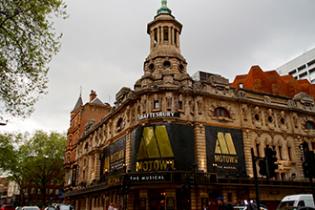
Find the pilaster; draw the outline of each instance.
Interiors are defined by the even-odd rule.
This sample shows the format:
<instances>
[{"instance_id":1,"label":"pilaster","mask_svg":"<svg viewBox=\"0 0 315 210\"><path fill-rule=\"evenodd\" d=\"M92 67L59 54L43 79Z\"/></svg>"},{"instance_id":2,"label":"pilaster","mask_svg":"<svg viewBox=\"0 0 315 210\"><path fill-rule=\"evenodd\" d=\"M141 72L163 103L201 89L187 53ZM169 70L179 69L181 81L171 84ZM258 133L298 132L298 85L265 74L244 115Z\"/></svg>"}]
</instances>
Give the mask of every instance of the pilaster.
<instances>
[{"instance_id":1,"label":"pilaster","mask_svg":"<svg viewBox=\"0 0 315 210\"><path fill-rule=\"evenodd\" d=\"M195 159L197 164L198 170L200 170L206 172L207 170L206 150L206 144L205 129L204 125L200 124L196 124L194 128L195 146Z\"/></svg>"}]
</instances>

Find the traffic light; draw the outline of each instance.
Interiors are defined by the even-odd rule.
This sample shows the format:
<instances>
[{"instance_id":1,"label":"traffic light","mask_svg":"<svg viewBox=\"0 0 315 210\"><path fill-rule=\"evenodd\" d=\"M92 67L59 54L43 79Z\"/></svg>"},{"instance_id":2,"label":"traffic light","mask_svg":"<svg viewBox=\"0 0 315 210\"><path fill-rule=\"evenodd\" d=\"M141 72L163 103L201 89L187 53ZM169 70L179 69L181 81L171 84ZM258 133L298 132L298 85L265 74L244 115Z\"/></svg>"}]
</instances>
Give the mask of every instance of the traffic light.
<instances>
[{"instance_id":1,"label":"traffic light","mask_svg":"<svg viewBox=\"0 0 315 210\"><path fill-rule=\"evenodd\" d=\"M263 176L267 176L266 161L264 157L263 159L259 160L258 164L259 166L259 174Z\"/></svg>"},{"instance_id":2,"label":"traffic light","mask_svg":"<svg viewBox=\"0 0 315 210\"><path fill-rule=\"evenodd\" d=\"M276 173L275 170L278 169L277 160L276 151L272 150L271 148L267 147L265 150L265 158L267 162L267 164L266 164L268 168L267 173L268 171L268 177L270 178L275 177Z\"/></svg>"}]
</instances>

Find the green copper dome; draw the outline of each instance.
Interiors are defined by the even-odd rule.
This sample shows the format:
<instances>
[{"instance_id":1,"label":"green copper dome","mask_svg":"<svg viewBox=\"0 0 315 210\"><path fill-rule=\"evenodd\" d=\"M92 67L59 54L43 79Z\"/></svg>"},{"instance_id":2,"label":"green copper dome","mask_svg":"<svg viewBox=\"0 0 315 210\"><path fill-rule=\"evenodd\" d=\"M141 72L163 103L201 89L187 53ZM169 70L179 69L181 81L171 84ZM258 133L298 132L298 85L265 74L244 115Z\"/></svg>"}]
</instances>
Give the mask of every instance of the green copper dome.
<instances>
[{"instance_id":1,"label":"green copper dome","mask_svg":"<svg viewBox=\"0 0 315 210\"><path fill-rule=\"evenodd\" d=\"M157 12L158 16L160 14L171 14L171 10L167 7L167 0L161 0L161 7Z\"/></svg>"}]
</instances>

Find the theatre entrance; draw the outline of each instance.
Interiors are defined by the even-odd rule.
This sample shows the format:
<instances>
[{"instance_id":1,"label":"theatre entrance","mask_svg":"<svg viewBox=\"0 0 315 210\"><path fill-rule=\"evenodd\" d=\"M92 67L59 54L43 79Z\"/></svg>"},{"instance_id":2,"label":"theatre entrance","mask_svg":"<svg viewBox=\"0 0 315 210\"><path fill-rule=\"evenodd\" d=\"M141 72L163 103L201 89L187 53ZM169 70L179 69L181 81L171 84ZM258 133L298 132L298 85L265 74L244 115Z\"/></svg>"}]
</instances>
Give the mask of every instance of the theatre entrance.
<instances>
[{"instance_id":1,"label":"theatre entrance","mask_svg":"<svg viewBox=\"0 0 315 210\"><path fill-rule=\"evenodd\" d=\"M164 191L158 190L149 190L148 194L149 204L149 209L152 210L165 210L166 208L166 193Z\"/></svg>"}]
</instances>

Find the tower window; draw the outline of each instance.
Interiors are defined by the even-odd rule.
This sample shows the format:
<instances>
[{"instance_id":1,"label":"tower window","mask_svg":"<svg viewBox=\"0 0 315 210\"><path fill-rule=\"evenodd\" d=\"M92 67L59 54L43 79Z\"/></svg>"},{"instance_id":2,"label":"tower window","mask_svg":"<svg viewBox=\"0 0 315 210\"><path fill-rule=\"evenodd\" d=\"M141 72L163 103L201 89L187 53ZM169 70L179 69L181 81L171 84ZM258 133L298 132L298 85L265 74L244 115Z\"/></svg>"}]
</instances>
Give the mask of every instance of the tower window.
<instances>
[{"instance_id":1,"label":"tower window","mask_svg":"<svg viewBox=\"0 0 315 210\"><path fill-rule=\"evenodd\" d=\"M154 64L152 62L148 67L151 71L154 70Z\"/></svg>"},{"instance_id":2,"label":"tower window","mask_svg":"<svg viewBox=\"0 0 315 210\"><path fill-rule=\"evenodd\" d=\"M163 66L166 68L169 68L171 65L170 61L167 60L163 62Z\"/></svg>"},{"instance_id":3,"label":"tower window","mask_svg":"<svg viewBox=\"0 0 315 210\"><path fill-rule=\"evenodd\" d=\"M177 30L174 30L174 42L176 46L177 44Z\"/></svg>"},{"instance_id":4,"label":"tower window","mask_svg":"<svg viewBox=\"0 0 315 210\"><path fill-rule=\"evenodd\" d=\"M154 45L155 47L158 41L158 32L156 27L154 30L154 38L153 36L154 40Z\"/></svg>"},{"instance_id":5,"label":"tower window","mask_svg":"<svg viewBox=\"0 0 315 210\"><path fill-rule=\"evenodd\" d=\"M184 69L184 65L182 64L179 65L179 70L182 72Z\"/></svg>"},{"instance_id":6,"label":"tower window","mask_svg":"<svg viewBox=\"0 0 315 210\"><path fill-rule=\"evenodd\" d=\"M168 27L163 27L163 39L164 41L168 41L169 39L169 31Z\"/></svg>"}]
</instances>

